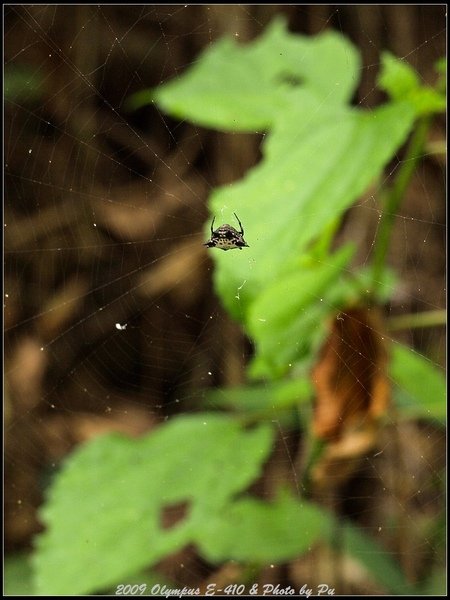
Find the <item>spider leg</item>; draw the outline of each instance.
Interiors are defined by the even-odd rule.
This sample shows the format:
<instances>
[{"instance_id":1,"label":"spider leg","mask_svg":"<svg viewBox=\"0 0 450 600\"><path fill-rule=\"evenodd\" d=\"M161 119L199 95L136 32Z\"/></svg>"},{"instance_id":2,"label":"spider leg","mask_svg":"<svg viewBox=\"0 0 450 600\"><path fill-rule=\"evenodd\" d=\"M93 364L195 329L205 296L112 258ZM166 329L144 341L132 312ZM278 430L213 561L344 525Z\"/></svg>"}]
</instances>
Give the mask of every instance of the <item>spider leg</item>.
<instances>
[{"instance_id":1,"label":"spider leg","mask_svg":"<svg viewBox=\"0 0 450 600\"><path fill-rule=\"evenodd\" d=\"M240 232L243 237L244 235L244 230L240 221L236 214L237 213L233 213L237 220L240 226Z\"/></svg>"},{"instance_id":2,"label":"spider leg","mask_svg":"<svg viewBox=\"0 0 450 600\"><path fill-rule=\"evenodd\" d=\"M211 225L211 236L213 236L213 231L214 233L213 227L215 219L215 217L214 215Z\"/></svg>"}]
</instances>

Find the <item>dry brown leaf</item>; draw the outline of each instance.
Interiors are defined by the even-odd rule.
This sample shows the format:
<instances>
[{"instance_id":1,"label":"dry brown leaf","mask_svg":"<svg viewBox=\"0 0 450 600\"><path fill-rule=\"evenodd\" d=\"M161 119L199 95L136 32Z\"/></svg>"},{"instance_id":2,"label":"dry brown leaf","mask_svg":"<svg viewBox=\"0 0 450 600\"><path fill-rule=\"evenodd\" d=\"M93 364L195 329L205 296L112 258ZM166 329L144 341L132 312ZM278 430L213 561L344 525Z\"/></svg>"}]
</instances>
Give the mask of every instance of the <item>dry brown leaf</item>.
<instances>
[{"instance_id":1,"label":"dry brown leaf","mask_svg":"<svg viewBox=\"0 0 450 600\"><path fill-rule=\"evenodd\" d=\"M313 425L314 432L317 437L327 440L335 440L341 437L345 431L367 428L386 410L389 398L389 383L386 373L387 357L380 318L373 309L353 309L339 314L333 323L330 335L324 346L321 357L314 369L312 377L316 392L316 400Z\"/></svg>"},{"instance_id":2,"label":"dry brown leaf","mask_svg":"<svg viewBox=\"0 0 450 600\"><path fill-rule=\"evenodd\" d=\"M358 467L361 459L376 443L377 435L377 418L387 410L390 392L389 381L386 373L387 357L381 319L374 309L353 309L340 313L333 322L329 337L325 344L319 361L315 367L312 376L316 391L316 399L313 423L313 431L317 437L328 442L324 452L312 470L312 477L316 491L337 487L349 479Z\"/></svg>"}]
</instances>

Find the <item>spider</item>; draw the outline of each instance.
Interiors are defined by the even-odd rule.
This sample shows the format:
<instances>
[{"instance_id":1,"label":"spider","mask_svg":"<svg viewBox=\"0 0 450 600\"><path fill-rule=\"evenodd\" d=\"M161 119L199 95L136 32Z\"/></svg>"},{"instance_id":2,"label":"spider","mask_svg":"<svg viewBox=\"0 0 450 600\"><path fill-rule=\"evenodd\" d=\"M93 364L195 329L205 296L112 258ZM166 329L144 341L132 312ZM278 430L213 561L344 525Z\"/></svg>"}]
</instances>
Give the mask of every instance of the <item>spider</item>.
<instances>
[{"instance_id":1,"label":"spider","mask_svg":"<svg viewBox=\"0 0 450 600\"><path fill-rule=\"evenodd\" d=\"M221 249L225 251L236 248L242 249L242 247L248 247L248 245L244 239L244 230L240 221L235 212L233 213L239 223L240 229L240 233L233 227L228 224L224 224L214 231L213 227L215 219L214 216L211 226L211 238L204 245L211 248L214 247Z\"/></svg>"}]
</instances>

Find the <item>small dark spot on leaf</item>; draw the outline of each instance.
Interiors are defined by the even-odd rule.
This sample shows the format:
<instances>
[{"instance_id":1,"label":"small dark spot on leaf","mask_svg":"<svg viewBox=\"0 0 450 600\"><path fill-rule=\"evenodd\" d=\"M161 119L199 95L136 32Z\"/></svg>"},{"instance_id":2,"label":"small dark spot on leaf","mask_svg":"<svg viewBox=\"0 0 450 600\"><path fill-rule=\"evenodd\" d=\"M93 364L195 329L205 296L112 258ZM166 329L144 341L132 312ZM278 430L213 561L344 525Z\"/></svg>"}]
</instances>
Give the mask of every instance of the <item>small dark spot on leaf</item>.
<instances>
[{"instance_id":1,"label":"small dark spot on leaf","mask_svg":"<svg viewBox=\"0 0 450 600\"><path fill-rule=\"evenodd\" d=\"M186 518L189 508L189 502L185 501L164 507L161 511L160 516L160 522L162 529L168 530L173 528L181 521Z\"/></svg>"}]
</instances>

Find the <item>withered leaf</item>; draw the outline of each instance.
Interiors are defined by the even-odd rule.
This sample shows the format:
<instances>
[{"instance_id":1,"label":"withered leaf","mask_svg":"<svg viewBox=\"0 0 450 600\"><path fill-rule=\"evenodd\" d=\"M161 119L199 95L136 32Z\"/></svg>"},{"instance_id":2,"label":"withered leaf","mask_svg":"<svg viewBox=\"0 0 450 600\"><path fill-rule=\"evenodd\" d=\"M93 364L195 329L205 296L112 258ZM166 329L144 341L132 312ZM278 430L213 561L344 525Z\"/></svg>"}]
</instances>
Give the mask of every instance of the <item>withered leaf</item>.
<instances>
[{"instance_id":1,"label":"withered leaf","mask_svg":"<svg viewBox=\"0 0 450 600\"><path fill-rule=\"evenodd\" d=\"M340 439L345 432L370 428L374 422L387 408L389 397L389 382L386 374L387 354L382 333L382 320L375 309L349 309L340 313L333 321L330 334L322 350L321 356L312 373L312 378L316 391L316 400L313 424L313 429L316 436L326 440Z\"/></svg>"}]
</instances>

